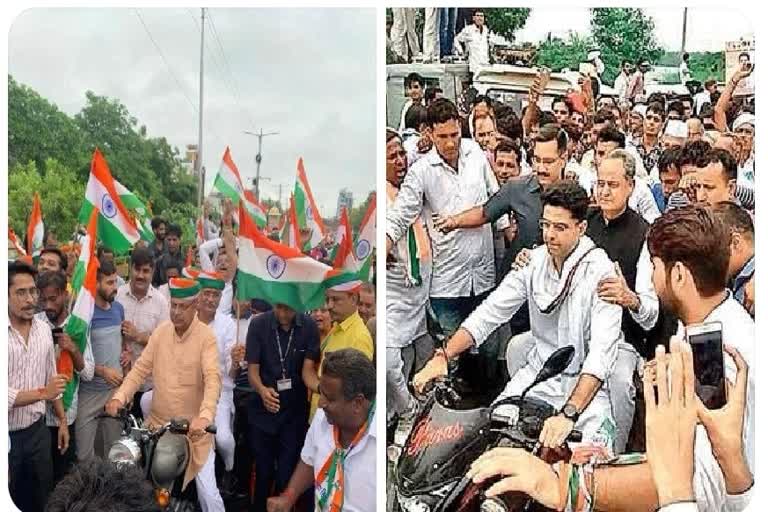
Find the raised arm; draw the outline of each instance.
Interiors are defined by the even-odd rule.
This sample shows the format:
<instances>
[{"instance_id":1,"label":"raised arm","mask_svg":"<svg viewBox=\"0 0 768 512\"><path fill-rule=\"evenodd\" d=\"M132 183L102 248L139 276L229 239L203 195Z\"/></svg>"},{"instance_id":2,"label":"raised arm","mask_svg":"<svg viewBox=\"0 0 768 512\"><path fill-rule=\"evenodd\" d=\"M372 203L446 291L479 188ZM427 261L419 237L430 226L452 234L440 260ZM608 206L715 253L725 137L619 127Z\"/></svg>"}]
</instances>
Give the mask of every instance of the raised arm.
<instances>
[{"instance_id":1,"label":"raised arm","mask_svg":"<svg viewBox=\"0 0 768 512\"><path fill-rule=\"evenodd\" d=\"M727 132L728 130L726 113L730 107L732 96L739 82L749 76L752 72L752 68L748 71L743 71L740 69L736 71L722 93L714 108L713 121L717 130L721 132Z\"/></svg>"}]
</instances>

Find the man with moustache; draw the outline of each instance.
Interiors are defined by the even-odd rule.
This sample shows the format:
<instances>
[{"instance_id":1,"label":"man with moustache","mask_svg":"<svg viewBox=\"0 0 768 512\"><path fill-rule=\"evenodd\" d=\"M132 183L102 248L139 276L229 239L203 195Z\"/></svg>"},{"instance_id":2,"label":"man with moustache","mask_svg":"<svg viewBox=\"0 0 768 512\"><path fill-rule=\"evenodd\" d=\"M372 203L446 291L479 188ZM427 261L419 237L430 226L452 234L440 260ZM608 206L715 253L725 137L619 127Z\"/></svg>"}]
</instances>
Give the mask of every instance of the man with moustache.
<instances>
[{"instance_id":1,"label":"man with moustache","mask_svg":"<svg viewBox=\"0 0 768 512\"><path fill-rule=\"evenodd\" d=\"M75 428L78 462L90 461L94 456L106 457L112 443L119 438L121 429L119 422L98 416L103 413L104 407L116 389L123 382L123 372L120 360L123 344L122 327L125 317L123 305L115 301L117 290L116 280L117 272L114 265L103 259L99 263L94 310L90 326L91 345L94 357L95 366L93 380L80 382L78 409ZM102 440L97 446L97 438Z\"/></svg>"},{"instance_id":2,"label":"man with moustache","mask_svg":"<svg viewBox=\"0 0 768 512\"><path fill-rule=\"evenodd\" d=\"M23 512L43 512L47 498L53 488L51 450L51 437L45 426L46 402L52 402L59 424L56 447L66 451L69 440L66 418L61 400L67 381L67 375L57 374L53 341L50 329L42 319L34 317L39 294L35 283L36 271L32 266L20 261L8 263L8 419L9 437L8 472L10 497Z\"/></svg>"},{"instance_id":3,"label":"man with moustache","mask_svg":"<svg viewBox=\"0 0 768 512\"><path fill-rule=\"evenodd\" d=\"M195 280L176 278L170 281L171 302L170 309L170 321L163 321L151 335L143 352L123 382L103 408L109 416L116 416L120 408L125 407L147 377L152 376L154 386L149 417L145 421L146 427L155 428L175 418L189 419L189 433L190 459L184 476L182 490L194 478L201 509L206 512L224 512L224 504L216 484L214 467L213 438L205 430L214 420L221 387L221 379L216 338L212 329L197 318L197 308L200 286ZM118 423L111 419L105 418L112 423Z\"/></svg>"},{"instance_id":4,"label":"man with moustache","mask_svg":"<svg viewBox=\"0 0 768 512\"><path fill-rule=\"evenodd\" d=\"M129 282L120 287L117 292L116 300L123 308L125 312L125 320L122 324L122 331L126 347L122 360L123 366L133 365L137 361L146 345L152 332L163 322L169 319L169 306L166 297L155 287L151 283L155 265L149 248L136 248L132 251L130 263L130 277ZM149 378L140 387L133 399L133 406L131 412L137 417L145 417L140 407L141 396L146 392L152 389L152 382Z\"/></svg>"}]
</instances>

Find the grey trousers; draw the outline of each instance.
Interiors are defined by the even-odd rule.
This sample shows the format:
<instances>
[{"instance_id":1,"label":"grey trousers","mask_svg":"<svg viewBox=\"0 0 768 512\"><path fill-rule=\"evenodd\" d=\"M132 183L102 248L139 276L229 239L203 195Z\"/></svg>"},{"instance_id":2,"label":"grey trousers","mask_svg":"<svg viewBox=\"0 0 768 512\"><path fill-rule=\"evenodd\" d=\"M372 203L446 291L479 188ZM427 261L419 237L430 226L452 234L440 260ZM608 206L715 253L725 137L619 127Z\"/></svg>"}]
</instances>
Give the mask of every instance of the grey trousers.
<instances>
[{"instance_id":1,"label":"grey trousers","mask_svg":"<svg viewBox=\"0 0 768 512\"><path fill-rule=\"evenodd\" d=\"M434 341L429 335L425 334L416 339L411 345L401 348L386 348L386 372L387 386L386 390L387 400L387 419L391 418L396 414L404 412L410 404L411 396L406 384L411 378L412 374L421 369L432 356L434 352Z\"/></svg>"},{"instance_id":2,"label":"grey trousers","mask_svg":"<svg viewBox=\"0 0 768 512\"><path fill-rule=\"evenodd\" d=\"M114 389L103 391L96 391L86 390L81 386L79 390L77 418L75 424L75 432L77 447L77 455L78 461L82 462L90 460L95 456L104 458L108 455L111 445L120 437L122 424L113 418L97 418L99 414L104 413L105 404L113 395Z\"/></svg>"}]
</instances>

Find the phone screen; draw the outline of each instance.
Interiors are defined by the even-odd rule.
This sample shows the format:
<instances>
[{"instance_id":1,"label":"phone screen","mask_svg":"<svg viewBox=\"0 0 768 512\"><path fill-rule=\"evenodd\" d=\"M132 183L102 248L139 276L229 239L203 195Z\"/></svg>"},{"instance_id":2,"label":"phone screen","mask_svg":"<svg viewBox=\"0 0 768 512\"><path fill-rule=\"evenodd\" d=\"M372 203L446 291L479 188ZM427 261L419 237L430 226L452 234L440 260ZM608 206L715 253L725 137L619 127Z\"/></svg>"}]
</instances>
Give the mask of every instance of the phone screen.
<instances>
[{"instance_id":1,"label":"phone screen","mask_svg":"<svg viewBox=\"0 0 768 512\"><path fill-rule=\"evenodd\" d=\"M722 345L722 329L718 328L705 332L689 334L688 338L692 351L696 381L695 386L696 393L708 409L718 409L724 406L726 402L724 359Z\"/></svg>"},{"instance_id":2,"label":"phone screen","mask_svg":"<svg viewBox=\"0 0 768 512\"><path fill-rule=\"evenodd\" d=\"M63 328L59 327L57 327L51 329L54 344L58 344L58 342L57 335L63 332Z\"/></svg>"}]
</instances>

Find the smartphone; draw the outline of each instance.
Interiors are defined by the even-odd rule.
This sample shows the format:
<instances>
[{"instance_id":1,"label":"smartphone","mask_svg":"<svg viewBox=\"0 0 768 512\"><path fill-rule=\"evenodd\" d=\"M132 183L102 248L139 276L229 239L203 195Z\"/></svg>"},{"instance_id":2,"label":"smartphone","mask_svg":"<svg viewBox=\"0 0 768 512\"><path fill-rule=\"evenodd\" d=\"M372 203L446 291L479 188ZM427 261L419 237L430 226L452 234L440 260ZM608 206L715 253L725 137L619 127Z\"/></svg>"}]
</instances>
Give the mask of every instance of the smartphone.
<instances>
[{"instance_id":1,"label":"smartphone","mask_svg":"<svg viewBox=\"0 0 768 512\"><path fill-rule=\"evenodd\" d=\"M707 323L691 325L686 328L686 338L692 349L695 379L695 391L705 406L709 409L719 409L725 405L726 401L725 372L722 339L722 324L718 322L711 322Z\"/></svg>"},{"instance_id":2,"label":"smartphone","mask_svg":"<svg viewBox=\"0 0 768 512\"><path fill-rule=\"evenodd\" d=\"M63 333L63 328L59 327L56 327L51 329L53 340L54 345L58 344L58 338L57 336L62 333Z\"/></svg>"}]
</instances>

